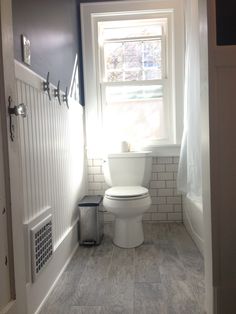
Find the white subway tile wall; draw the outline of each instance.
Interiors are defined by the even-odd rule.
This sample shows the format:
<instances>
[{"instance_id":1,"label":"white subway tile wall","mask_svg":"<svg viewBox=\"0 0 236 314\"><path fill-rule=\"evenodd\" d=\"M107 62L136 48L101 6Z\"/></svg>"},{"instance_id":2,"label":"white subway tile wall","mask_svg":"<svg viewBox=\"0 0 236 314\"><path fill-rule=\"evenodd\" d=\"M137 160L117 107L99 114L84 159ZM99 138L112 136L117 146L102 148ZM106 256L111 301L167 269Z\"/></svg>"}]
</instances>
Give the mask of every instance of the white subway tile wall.
<instances>
[{"instance_id":1,"label":"white subway tile wall","mask_svg":"<svg viewBox=\"0 0 236 314\"><path fill-rule=\"evenodd\" d=\"M152 174L149 186L149 190L152 200L152 204L148 211L143 216L143 220L147 221L174 222L182 222L182 196L177 191L176 186L176 182L179 158L177 157L153 157ZM102 159L88 159L88 195L104 195L105 190L109 188L105 182L102 170ZM104 217L105 222L113 221L113 215L105 212Z\"/></svg>"}]
</instances>

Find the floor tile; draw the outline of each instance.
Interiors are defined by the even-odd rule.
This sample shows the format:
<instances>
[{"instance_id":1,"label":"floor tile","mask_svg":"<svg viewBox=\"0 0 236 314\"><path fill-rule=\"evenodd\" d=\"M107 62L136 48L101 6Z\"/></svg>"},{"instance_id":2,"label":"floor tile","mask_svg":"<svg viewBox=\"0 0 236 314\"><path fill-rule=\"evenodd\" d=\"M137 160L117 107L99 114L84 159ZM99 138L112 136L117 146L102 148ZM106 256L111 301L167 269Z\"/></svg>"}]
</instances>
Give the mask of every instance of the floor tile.
<instances>
[{"instance_id":1,"label":"floor tile","mask_svg":"<svg viewBox=\"0 0 236 314\"><path fill-rule=\"evenodd\" d=\"M107 279L109 270L111 266L112 257L113 251L113 244L104 242L104 244L95 248L89 258L80 281L78 281L77 286L73 295L73 306L102 306L106 300Z\"/></svg>"},{"instance_id":2,"label":"floor tile","mask_svg":"<svg viewBox=\"0 0 236 314\"><path fill-rule=\"evenodd\" d=\"M195 296L189 288L187 281L185 281L173 280L173 278L167 275L162 278L162 286L164 291L165 289L166 302L167 300L166 305L167 306L166 311L168 314L187 314L191 313L198 314L203 314L202 307L199 306L199 304L196 299Z\"/></svg>"},{"instance_id":3,"label":"floor tile","mask_svg":"<svg viewBox=\"0 0 236 314\"><path fill-rule=\"evenodd\" d=\"M78 284L80 280L93 249L79 248L72 259L66 270L62 275L53 290L46 302L43 309L40 314L48 313L52 314L56 313L61 314L59 313L65 314L73 303L73 296Z\"/></svg>"},{"instance_id":4,"label":"floor tile","mask_svg":"<svg viewBox=\"0 0 236 314\"><path fill-rule=\"evenodd\" d=\"M75 306L71 307L71 308L69 313L66 314L103 314L103 307L95 306Z\"/></svg>"},{"instance_id":5,"label":"floor tile","mask_svg":"<svg viewBox=\"0 0 236 314\"><path fill-rule=\"evenodd\" d=\"M156 245L157 249L162 257L162 262L159 268L160 272L162 276L167 274L174 280L186 280L187 276L186 270L184 267L184 265L180 259L179 255L175 247L171 246L168 246Z\"/></svg>"},{"instance_id":6,"label":"floor tile","mask_svg":"<svg viewBox=\"0 0 236 314\"><path fill-rule=\"evenodd\" d=\"M144 230L145 240L143 245L134 249L124 249L114 246L112 242L113 224L105 224L105 235L101 245L94 247L79 247L77 251L56 285L40 313L41 314L166 314L204 314L204 265L203 258L182 224L174 223L170 224L152 223L144 223Z\"/></svg>"},{"instance_id":7,"label":"floor tile","mask_svg":"<svg viewBox=\"0 0 236 314\"><path fill-rule=\"evenodd\" d=\"M159 266L161 265L163 257L157 249L155 245L151 244L147 244L146 246L145 244L135 249L135 282L160 282L160 270Z\"/></svg>"},{"instance_id":8,"label":"floor tile","mask_svg":"<svg viewBox=\"0 0 236 314\"><path fill-rule=\"evenodd\" d=\"M156 313L167 314L166 309L166 299L165 290L163 290L162 285L161 283L136 283L135 285L134 302L134 313L137 314L143 313L148 314L152 314Z\"/></svg>"}]
</instances>

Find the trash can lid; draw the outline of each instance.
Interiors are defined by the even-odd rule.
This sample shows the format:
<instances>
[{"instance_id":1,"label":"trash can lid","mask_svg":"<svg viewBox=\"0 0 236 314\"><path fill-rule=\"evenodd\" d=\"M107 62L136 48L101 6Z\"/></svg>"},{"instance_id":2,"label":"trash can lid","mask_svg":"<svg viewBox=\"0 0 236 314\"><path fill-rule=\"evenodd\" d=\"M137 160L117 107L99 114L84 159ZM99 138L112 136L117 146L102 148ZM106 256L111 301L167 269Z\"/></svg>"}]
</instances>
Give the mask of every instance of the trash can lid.
<instances>
[{"instance_id":1,"label":"trash can lid","mask_svg":"<svg viewBox=\"0 0 236 314\"><path fill-rule=\"evenodd\" d=\"M98 206L101 202L103 198L103 196L99 195L87 195L83 197L80 201L78 205L81 206Z\"/></svg>"}]
</instances>

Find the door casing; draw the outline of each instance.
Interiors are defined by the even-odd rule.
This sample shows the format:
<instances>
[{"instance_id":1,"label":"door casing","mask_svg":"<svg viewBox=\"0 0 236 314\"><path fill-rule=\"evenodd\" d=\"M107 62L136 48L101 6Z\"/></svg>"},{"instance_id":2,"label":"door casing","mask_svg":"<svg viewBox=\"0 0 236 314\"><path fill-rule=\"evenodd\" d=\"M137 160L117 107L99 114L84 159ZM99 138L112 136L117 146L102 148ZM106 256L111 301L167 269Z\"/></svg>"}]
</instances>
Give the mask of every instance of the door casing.
<instances>
[{"instance_id":1,"label":"door casing","mask_svg":"<svg viewBox=\"0 0 236 314\"><path fill-rule=\"evenodd\" d=\"M0 0L0 64L0 96L1 104L0 108L1 118L3 149L3 158L4 162L6 207L8 220L8 239L10 268L11 288L11 300L2 312L12 314L27 314L26 280L25 271L25 259L23 225L23 210L24 206L22 188L21 159L18 135L18 117L13 117L15 136L14 142L10 140L9 130L8 99L10 95L15 105L15 81L14 58L13 40L12 17L12 4L11 0Z\"/></svg>"}]
</instances>

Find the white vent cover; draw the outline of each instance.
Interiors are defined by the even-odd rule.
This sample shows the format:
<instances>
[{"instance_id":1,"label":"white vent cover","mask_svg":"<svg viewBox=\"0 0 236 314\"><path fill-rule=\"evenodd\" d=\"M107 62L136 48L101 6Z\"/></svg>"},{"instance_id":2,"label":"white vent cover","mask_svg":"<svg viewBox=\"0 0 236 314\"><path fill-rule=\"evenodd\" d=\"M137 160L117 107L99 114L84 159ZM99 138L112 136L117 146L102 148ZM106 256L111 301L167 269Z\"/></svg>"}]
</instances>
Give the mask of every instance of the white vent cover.
<instances>
[{"instance_id":1,"label":"white vent cover","mask_svg":"<svg viewBox=\"0 0 236 314\"><path fill-rule=\"evenodd\" d=\"M44 268L47 264L51 258L53 254L53 247L52 224L52 216L51 214L48 216L36 225L30 229L31 247L32 272L32 281L34 282L37 278L39 274Z\"/></svg>"}]
</instances>

